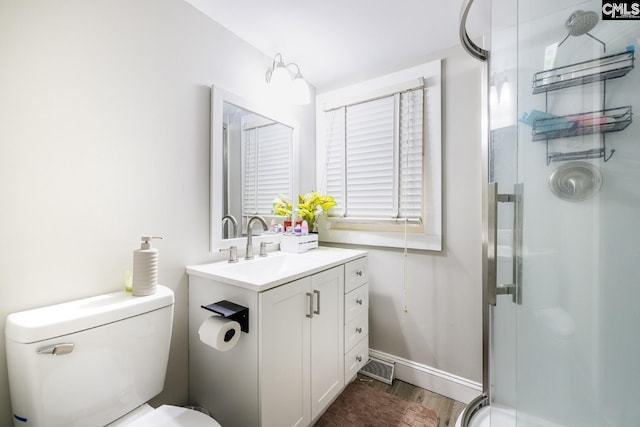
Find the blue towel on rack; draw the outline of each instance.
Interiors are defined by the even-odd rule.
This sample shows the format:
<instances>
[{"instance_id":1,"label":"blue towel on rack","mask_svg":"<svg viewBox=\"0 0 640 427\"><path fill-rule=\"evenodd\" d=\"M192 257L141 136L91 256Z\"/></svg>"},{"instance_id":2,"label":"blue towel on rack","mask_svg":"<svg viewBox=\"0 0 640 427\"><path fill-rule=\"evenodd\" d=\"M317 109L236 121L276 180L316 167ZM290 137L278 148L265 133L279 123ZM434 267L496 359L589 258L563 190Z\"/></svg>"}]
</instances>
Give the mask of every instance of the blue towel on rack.
<instances>
[{"instance_id":1,"label":"blue towel on rack","mask_svg":"<svg viewBox=\"0 0 640 427\"><path fill-rule=\"evenodd\" d=\"M576 126L576 122L538 110L534 110L523 114L519 119L519 121L535 128L539 132L549 132L570 129Z\"/></svg>"}]
</instances>

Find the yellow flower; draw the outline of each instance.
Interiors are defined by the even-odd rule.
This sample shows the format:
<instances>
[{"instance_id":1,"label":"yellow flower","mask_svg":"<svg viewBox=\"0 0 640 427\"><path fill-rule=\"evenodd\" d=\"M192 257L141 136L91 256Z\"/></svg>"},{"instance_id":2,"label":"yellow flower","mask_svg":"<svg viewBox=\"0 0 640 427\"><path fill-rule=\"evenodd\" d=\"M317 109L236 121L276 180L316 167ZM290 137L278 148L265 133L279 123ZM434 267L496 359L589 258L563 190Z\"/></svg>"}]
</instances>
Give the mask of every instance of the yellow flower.
<instances>
[{"instance_id":1,"label":"yellow flower","mask_svg":"<svg viewBox=\"0 0 640 427\"><path fill-rule=\"evenodd\" d=\"M323 214L331 207L336 205L335 199L329 195L320 195L314 191L303 195L299 195L298 214L305 220L306 220L312 230L315 229L315 224L318 216Z\"/></svg>"},{"instance_id":2,"label":"yellow flower","mask_svg":"<svg viewBox=\"0 0 640 427\"><path fill-rule=\"evenodd\" d=\"M292 206L291 201L280 195L274 199L272 203L273 207L273 213L280 216L290 216L292 212Z\"/></svg>"},{"instance_id":3,"label":"yellow flower","mask_svg":"<svg viewBox=\"0 0 640 427\"><path fill-rule=\"evenodd\" d=\"M320 195L314 191L303 195L301 193L298 197L297 214L307 222L311 230L315 229L315 223L318 216L323 214L331 207L336 205L335 199L329 195ZM291 216L292 212L292 203L281 195L274 199L273 204L273 213L282 216Z\"/></svg>"}]
</instances>

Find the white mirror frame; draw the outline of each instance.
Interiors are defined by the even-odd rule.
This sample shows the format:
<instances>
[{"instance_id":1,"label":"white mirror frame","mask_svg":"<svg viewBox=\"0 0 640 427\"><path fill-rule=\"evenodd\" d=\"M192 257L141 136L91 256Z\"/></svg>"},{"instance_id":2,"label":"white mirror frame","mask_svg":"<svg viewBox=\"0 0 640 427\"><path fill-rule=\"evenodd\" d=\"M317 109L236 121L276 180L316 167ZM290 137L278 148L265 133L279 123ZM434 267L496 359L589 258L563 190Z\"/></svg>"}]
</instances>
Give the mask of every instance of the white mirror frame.
<instances>
[{"instance_id":1,"label":"white mirror frame","mask_svg":"<svg viewBox=\"0 0 640 427\"><path fill-rule=\"evenodd\" d=\"M231 246L237 246L239 255L245 251L246 237L222 239L222 217L223 181L223 107L224 101L285 125L293 129L293 145L292 162L290 174L291 178L292 197L296 200L299 190L298 186L299 168L299 128L296 122L286 115L263 103L242 98L217 86L211 86L211 132L210 167L210 253L216 253ZM254 244L264 241L274 243L279 243L279 235L271 234L253 237Z\"/></svg>"}]
</instances>

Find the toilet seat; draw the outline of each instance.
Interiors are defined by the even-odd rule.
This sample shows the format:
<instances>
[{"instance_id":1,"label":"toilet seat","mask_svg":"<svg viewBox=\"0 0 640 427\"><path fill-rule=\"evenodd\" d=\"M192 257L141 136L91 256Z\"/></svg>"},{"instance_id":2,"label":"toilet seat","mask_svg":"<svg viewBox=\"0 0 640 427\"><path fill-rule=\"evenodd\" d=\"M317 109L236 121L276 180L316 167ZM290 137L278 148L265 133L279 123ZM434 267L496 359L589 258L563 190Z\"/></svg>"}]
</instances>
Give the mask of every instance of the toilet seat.
<instances>
[{"instance_id":1,"label":"toilet seat","mask_svg":"<svg viewBox=\"0 0 640 427\"><path fill-rule=\"evenodd\" d=\"M146 410L143 415L137 416L129 422L122 423L117 426L136 427L221 427L219 423L214 419L201 412L191 409L168 405L162 405L154 410L149 407L150 410Z\"/></svg>"}]
</instances>

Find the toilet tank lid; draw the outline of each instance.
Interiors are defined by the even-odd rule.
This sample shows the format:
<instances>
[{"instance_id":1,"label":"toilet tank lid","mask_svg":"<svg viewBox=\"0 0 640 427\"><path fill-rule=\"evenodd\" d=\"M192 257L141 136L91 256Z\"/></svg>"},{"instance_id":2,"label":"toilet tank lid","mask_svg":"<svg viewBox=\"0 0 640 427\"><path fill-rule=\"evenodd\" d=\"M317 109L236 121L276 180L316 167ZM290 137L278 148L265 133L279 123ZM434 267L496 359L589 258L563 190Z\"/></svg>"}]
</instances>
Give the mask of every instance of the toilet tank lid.
<instances>
[{"instance_id":1,"label":"toilet tank lid","mask_svg":"<svg viewBox=\"0 0 640 427\"><path fill-rule=\"evenodd\" d=\"M116 292L11 314L7 317L5 329L6 338L19 343L32 343L81 331L121 320L172 305L174 301L174 295L172 290L166 287L158 285L154 294L147 296L137 297L125 291Z\"/></svg>"}]
</instances>

